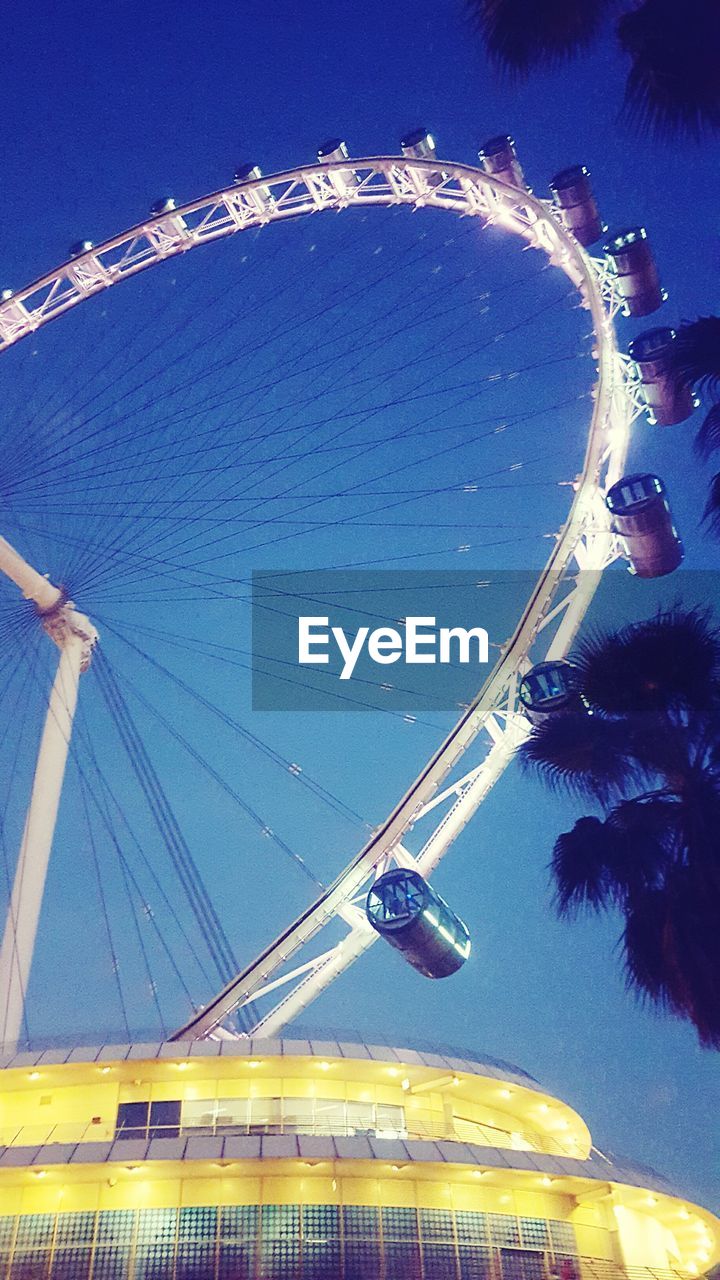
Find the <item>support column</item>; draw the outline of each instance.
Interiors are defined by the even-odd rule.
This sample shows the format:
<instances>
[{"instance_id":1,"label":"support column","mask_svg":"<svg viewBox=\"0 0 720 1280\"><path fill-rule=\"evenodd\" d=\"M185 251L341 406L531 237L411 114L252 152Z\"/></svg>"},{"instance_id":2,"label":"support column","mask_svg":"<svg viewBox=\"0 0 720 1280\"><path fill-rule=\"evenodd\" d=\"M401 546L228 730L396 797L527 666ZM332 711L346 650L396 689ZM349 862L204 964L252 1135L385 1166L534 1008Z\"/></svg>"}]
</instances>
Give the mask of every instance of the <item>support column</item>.
<instances>
[{"instance_id":1,"label":"support column","mask_svg":"<svg viewBox=\"0 0 720 1280\"><path fill-rule=\"evenodd\" d=\"M68 753L78 693L79 678L88 643L78 634L70 634L64 643L52 689L40 744L30 803L26 819L0 954L0 1040L6 1049L14 1048L21 1037L25 1000L48 865Z\"/></svg>"}]
</instances>

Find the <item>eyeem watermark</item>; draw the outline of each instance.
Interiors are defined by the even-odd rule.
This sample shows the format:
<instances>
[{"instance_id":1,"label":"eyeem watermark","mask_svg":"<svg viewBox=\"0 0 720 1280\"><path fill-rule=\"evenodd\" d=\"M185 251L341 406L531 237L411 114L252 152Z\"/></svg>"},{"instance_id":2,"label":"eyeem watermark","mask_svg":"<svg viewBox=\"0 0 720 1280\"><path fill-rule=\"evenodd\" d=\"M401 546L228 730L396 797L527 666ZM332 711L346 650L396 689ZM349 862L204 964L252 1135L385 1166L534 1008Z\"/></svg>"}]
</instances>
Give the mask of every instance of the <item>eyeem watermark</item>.
<instances>
[{"instance_id":1,"label":"eyeem watermark","mask_svg":"<svg viewBox=\"0 0 720 1280\"><path fill-rule=\"evenodd\" d=\"M351 680L359 659L365 650L371 662L383 666L403 662L409 666L460 663L488 664L489 660L489 638L487 630L481 627L473 628L438 626L435 616L407 616L401 630L383 625L374 629L362 625L353 635L338 625L331 625L330 616L301 616L297 621L297 652L299 665L331 665L331 646L336 646L342 661L338 678L343 681Z\"/></svg>"},{"instance_id":2,"label":"eyeem watermark","mask_svg":"<svg viewBox=\"0 0 720 1280\"><path fill-rule=\"evenodd\" d=\"M257 711L355 712L380 709L414 720L434 711L455 711L471 702L487 679L505 641L513 632L537 577L532 571L489 571L354 570L256 571L253 575L252 641L252 706Z\"/></svg>"}]
</instances>

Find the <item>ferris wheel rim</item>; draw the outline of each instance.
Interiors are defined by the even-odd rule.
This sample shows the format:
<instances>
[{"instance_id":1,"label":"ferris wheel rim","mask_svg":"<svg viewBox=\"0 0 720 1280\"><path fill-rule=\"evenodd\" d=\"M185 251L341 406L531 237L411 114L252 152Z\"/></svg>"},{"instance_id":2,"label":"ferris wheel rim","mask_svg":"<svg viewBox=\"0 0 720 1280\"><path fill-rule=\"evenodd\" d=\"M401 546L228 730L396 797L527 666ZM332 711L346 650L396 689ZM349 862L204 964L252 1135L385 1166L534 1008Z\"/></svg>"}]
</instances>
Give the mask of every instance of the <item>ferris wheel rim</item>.
<instances>
[{"instance_id":1,"label":"ferris wheel rim","mask_svg":"<svg viewBox=\"0 0 720 1280\"><path fill-rule=\"evenodd\" d=\"M244 181L166 210L80 254L0 302L0 352L87 299L137 273L213 239L314 213L369 204L390 207L434 207L500 226L543 251L570 280L590 313L598 372L584 458L569 511L510 640L490 676L392 811L331 885L254 963L178 1031L175 1037L208 1035L243 999L236 1000L239 980L252 972L255 989L267 978L271 961L287 961L293 929L304 933L295 950L338 914L334 897L346 905L371 871L401 841L425 795L430 797L482 728L493 707L493 694L509 676L517 676L587 528L588 514L609 484L619 477L627 448L627 431L610 432L613 399L625 395L621 358L615 345L611 287L603 275L602 264L586 253L553 213L551 207L521 187L514 187L474 166L437 158L430 160L390 155L323 161ZM210 221L188 232L188 219L207 209L230 211L230 221L217 230ZM594 588L557 650L556 657L566 652L594 593ZM257 201L248 214L247 199L274 189L280 189L281 200ZM126 244L130 256L114 268L103 261ZM151 248L132 258L130 248L146 239ZM608 524L603 532L606 559L613 543ZM287 197L296 187L305 193L300 203ZM42 296L37 311L27 307L37 294ZM376 175L386 180L387 187L371 186ZM500 761L499 777L512 757ZM351 174L350 185L336 179ZM443 179L432 186L428 175Z\"/></svg>"}]
</instances>

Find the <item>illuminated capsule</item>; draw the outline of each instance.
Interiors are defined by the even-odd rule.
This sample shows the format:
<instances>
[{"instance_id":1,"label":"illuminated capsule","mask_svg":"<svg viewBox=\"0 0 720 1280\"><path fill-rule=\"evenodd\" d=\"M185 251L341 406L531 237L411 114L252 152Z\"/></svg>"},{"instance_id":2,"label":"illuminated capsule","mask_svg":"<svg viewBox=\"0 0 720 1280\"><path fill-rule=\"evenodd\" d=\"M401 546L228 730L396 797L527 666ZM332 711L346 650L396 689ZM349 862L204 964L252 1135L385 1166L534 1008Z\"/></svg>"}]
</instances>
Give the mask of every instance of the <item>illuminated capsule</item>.
<instances>
[{"instance_id":1,"label":"illuminated capsule","mask_svg":"<svg viewBox=\"0 0 720 1280\"><path fill-rule=\"evenodd\" d=\"M542 662L534 666L522 679L519 688L519 698L529 717L534 722L553 712L568 709L577 702L577 693L575 681L575 667L570 663L563 660Z\"/></svg>"},{"instance_id":2,"label":"illuminated capsule","mask_svg":"<svg viewBox=\"0 0 720 1280\"><path fill-rule=\"evenodd\" d=\"M456 972L469 956L471 945L468 929L420 874L412 870L398 868L387 872L376 880L369 892L366 904L367 918L374 929L394 947L400 951L411 965L428 978L442 978Z\"/></svg>"},{"instance_id":3,"label":"illuminated capsule","mask_svg":"<svg viewBox=\"0 0 720 1280\"><path fill-rule=\"evenodd\" d=\"M589 171L584 165L577 165L565 169L556 175L549 184L552 192L555 205L563 224L575 237L581 245L588 246L597 241L606 229L600 217L590 181Z\"/></svg>"},{"instance_id":4,"label":"illuminated capsule","mask_svg":"<svg viewBox=\"0 0 720 1280\"><path fill-rule=\"evenodd\" d=\"M150 210L151 214L156 216L176 210L176 201L171 197L162 197L152 203Z\"/></svg>"},{"instance_id":5,"label":"illuminated capsule","mask_svg":"<svg viewBox=\"0 0 720 1280\"><path fill-rule=\"evenodd\" d=\"M318 150L318 160L322 162L348 160L350 156L345 141L340 139L331 139L324 143ZM351 167L350 168L331 171L328 177L335 190L341 195L345 195L349 187L358 185L358 179Z\"/></svg>"},{"instance_id":6,"label":"illuminated capsule","mask_svg":"<svg viewBox=\"0 0 720 1280\"><path fill-rule=\"evenodd\" d=\"M92 250L94 246L92 241L88 240L82 240L73 243L70 247L69 252L69 257L72 259L79 257Z\"/></svg>"},{"instance_id":7,"label":"illuminated capsule","mask_svg":"<svg viewBox=\"0 0 720 1280\"><path fill-rule=\"evenodd\" d=\"M678 567L683 557L683 547L674 526L664 484L656 475L641 473L624 477L611 487L606 496L606 505L612 516L613 529L619 537L633 572L644 579L667 575Z\"/></svg>"},{"instance_id":8,"label":"illuminated capsule","mask_svg":"<svg viewBox=\"0 0 720 1280\"><path fill-rule=\"evenodd\" d=\"M641 379L643 396L648 406L651 421L663 426L676 424L686 420L692 413L694 406L693 394L689 386L676 381L669 373L669 359L672 344L676 339L676 331L668 326L644 331L629 344L628 353L637 365Z\"/></svg>"},{"instance_id":9,"label":"illuminated capsule","mask_svg":"<svg viewBox=\"0 0 720 1280\"><path fill-rule=\"evenodd\" d=\"M522 169L517 159L514 139L509 135L499 135L488 140L480 149L479 156L483 168L488 174L517 187L524 187L524 177Z\"/></svg>"},{"instance_id":10,"label":"illuminated capsule","mask_svg":"<svg viewBox=\"0 0 720 1280\"><path fill-rule=\"evenodd\" d=\"M406 135L401 139L401 148L403 156L410 158L435 160L436 156L436 144L433 136L424 128L419 128Z\"/></svg>"},{"instance_id":11,"label":"illuminated capsule","mask_svg":"<svg viewBox=\"0 0 720 1280\"><path fill-rule=\"evenodd\" d=\"M409 159L436 160L436 144L433 135L424 128L419 128L406 135L401 139L401 149L403 156ZM444 180L444 174L440 171L424 171L413 175L413 180L420 191L430 186L438 186Z\"/></svg>"},{"instance_id":12,"label":"illuminated capsule","mask_svg":"<svg viewBox=\"0 0 720 1280\"><path fill-rule=\"evenodd\" d=\"M603 246L612 271L616 278L617 289L623 301L625 313L631 316L639 317L657 310L667 296L661 288L657 270L645 229L641 227L634 227L617 234Z\"/></svg>"},{"instance_id":13,"label":"illuminated capsule","mask_svg":"<svg viewBox=\"0 0 720 1280\"><path fill-rule=\"evenodd\" d=\"M273 202L272 192L267 185L262 184L248 188L244 195L245 200L259 213L264 213ZM247 183L256 182L262 177L262 171L258 165L250 163L236 168L234 175L234 182L241 186Z\"/></svg>"}]
</instances>

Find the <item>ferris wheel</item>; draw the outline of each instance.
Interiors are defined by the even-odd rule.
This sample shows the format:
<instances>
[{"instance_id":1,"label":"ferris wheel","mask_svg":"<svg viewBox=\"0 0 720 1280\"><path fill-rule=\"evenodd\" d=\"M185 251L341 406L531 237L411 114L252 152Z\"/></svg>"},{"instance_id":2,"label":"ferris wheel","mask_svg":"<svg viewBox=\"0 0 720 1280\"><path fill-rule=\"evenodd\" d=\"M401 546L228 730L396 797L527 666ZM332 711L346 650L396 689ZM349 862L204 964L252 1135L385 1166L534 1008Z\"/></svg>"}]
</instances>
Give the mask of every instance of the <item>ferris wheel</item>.
<instances>
[{"instance_id":1,"label":"ferris wheel","mask_svg":"<svg viewBox=\"0 0 720 1280\"><path fill-rule=\"evenodd\" d=\"M482 168L438 158L432 136L422 130L404 139L400 154L354 160L338 139L321 149L317 163L265 177L255 166L239 170L232 186L181 206L169 199L156 203L148 220L99 245L78 242L69 261L24 290L3 294L0 306L0 348L10 348L51 321L129 277L215 241L313 215L382 206L405 211L428 209L451 213L481 230L502 233L539 252L550 266L566 278L591 325L596 373L581 470L571 486L571 503L546 561L488 679L388 814L340 874L254 959L197 1009L175 1033L175 1039L277 1033L380 937L363 907L370 883L396 868L425 883L502 774L530 728L520 684L532 666L566 657L604 571L620 554L617 532L605 495L623 478L632 421L647 408L649 376L619 350L613 322L619 311L641 315L656 284L641 232L634 235L643 259L633 266L631 246L618 244L616 255L593 256L586 247L603 233L584 170L568 171L565 182L555 181L555 201L540 200L527 189L510 138L495 139L481 152ZM4 1041L18 1042L46 875L82 674L91 667L100 626L2 538L0 568L36 608L42 628L60 649L22 840L0 960ZM324 930L341 925L345 936L323 947ZM243 1030L225 1025L238 1009L243 1011ZM406 845L411 830L422 845L414 856ZM464 757L473 746L472 767Z\"/></svg>"}]
</instances>

